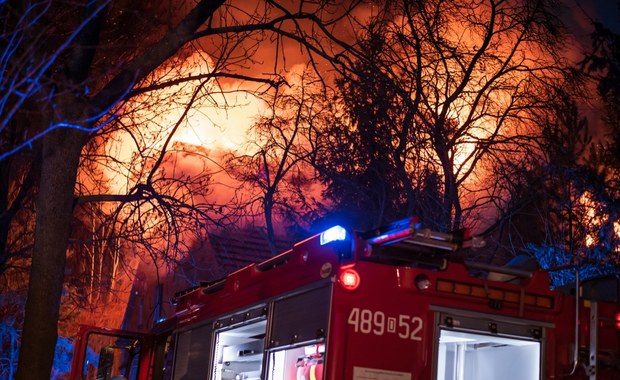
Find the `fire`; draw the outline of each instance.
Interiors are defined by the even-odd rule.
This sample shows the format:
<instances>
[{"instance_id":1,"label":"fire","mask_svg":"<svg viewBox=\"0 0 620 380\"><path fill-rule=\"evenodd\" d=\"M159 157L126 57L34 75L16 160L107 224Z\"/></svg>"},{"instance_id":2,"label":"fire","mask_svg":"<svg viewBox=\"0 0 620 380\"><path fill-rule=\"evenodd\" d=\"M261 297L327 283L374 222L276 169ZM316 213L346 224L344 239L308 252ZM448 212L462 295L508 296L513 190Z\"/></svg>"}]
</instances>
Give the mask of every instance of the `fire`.
<instances>
[{"instance_id":1,"label":"fire","mask_svg":"<svg viewBox=\"0 0 620 380\"><path fill-rule=\"evenodd\" d=\"M107 178L108 193L125 194L138 184L144 183L153 164L165 146L168 162L165 169L167 177L207 176L211 178L209 186L188 195L194 203L207 203L225 206L259 196L257 187L247 186L242 188L243 195L235 190L242 187L223 167L225 154L232 152L238 155L253 155L260 147L260 142L250 130L260 117L270 117L273 112L283 112L283 115L295 111L289 110L274 111L264 99L256 94L255 84L239 81L209 79L202 81L189 81L143 93L124 106L118 129L106 139L105 147L106 155L112 158L101 169ZM156 72L151 79L151 85L156 87L159 83L212 73L214 65L204 52L195 52L189 56L181 58ZM290 93L304 87L302 75L307 66L301 64L292 66L286 77L287 85L280 94ZM149 226L154 227L162 221L158 215L149 218ZM320 183L310 189L313 194L319 194L322 188ZM257 210L250 210L253 215Z\"/></svg>"},{"instance_id":2,"label":"fire","mask_svg":"<svg viewBox=\"0 0 620 380\"><path fill-rule=\"evenodd\" d=\"M446 137L455 182L459 182L458 197L472 206L481 195L496 196L497 189L487 183L492 173L490 164L483 159L480 146L489 146L494 143L493 139L508 140L520 133L529 133L528 126L523 126L522 109L530 99L521 95L537 89L532 83L536 73L549 74L543 69L551 64L551 58L527 38L520 40L527 31L510 24L510 17L497 17L497 32L486 42L487 21L491 13L490 5L483 2L466 9L433 33L446 32L439 37L446 40L452 49L463 53L453 55L434 50L432 39L421 39L421 49L426 49L421 66L423 99L434 115L425 120L430 125L440 116L446 124L452 123ZM143 132L136 137L121 129L107 142L106 151L116 159L108 168L111 187L117 194L130 189L143 178L147 168L136 166L133 159L138 156L148 157L152 162L166 143L169 149L176 143L186 146L197 146L204 150L204 159L213 160L215 152L239 151L248 138L248 130L261 115L269 115L270 109L264 101L251 93L253 89L249 83L208 79L201 81L191 81L145 93L127 105L121 124L138 125ZM159 71L152 78L153 84L192 76L213 74L216 65L205 52L196 52L178 59ZM398 16L388 22L395 32L413 33L406 17ZM435 166L440 174L446 166L436 165L439 154L430 147L425 147L423 159ZM300 66L294 66L287 78L291 87L299 87ZM393 65L395 75L409 71L406 59L394 60ZM412 54L404 44L393 48L401 55ZM490 44L490 53L482 50L476 62L473 58L485 44ZM167 133L176 128L172 140L166 140ZM251 146L245 144L243 153L252 154ZM497 73L501 73L501 80L497 83L491 80ZM505 147L505 151L519 148L517 142L513 146ZM226 179L218 177L217 182L225 183ZM214 166L206 165L203 170L210 170ZM462 27L474 23L472 29ZM190 165L190 161L185 161L180 165ZM196 168L202 164L192 161ZM510 113L501 112L511 107ZM424 20L412 20L423 24ZM458 90L461 80L464 86ZM509 32L500 32L505 27ZM511 69L503 73L506 66Z\"/></svg>"},{"instance_id":3,"label":"fire","mask_svg":"<svg viewBox=\"0 0 620 380\"><path fill-rule=\"evenodd\" d=\"M135 166L137 157L156 157L167 143L167 150L177 143L215 151L235 149L244 142L247 129L265 106L259 99L248 94L239 83L227 83L222 85L214 79L202 81L190 81L171 86L167 86L142 94L125 105L119 123L130 127L118 129L106 143L106 153L115 160L106 167L112 192L121 193L136 183L140 178L134 174L142 169ZM155 73L152 80L154 85L191 76L211 74L213 64L204 53L196 52L178 62L172 62L169 67L164 68ZM136 125L142 133L129 132ZM168 142L167 138L170 133L174 133Z\"/></svg>"},{"instance_id":4,"label":"fire","mask_svg":"<svg viewBox=\"0 0 620 380\"><path fill-rule=\"evenodd\" d=\"M578 213L579 224L584 230L584 246L591 249L602 246L606 248L611 252L620 254L620 221L610 221L610 215L605 211L604 206L601 202L597 201L591 193L586 192L579 197L576 208Z\"/></svg>"},{"instance_id":5,"label":"fire","mask_svg":"<svg viewBox=\"0 0 620 380\"><path fill-rule=\"evenodd\" d=\"M584 193L580 198L578 202L585 211L584 214L585 220L585 225L588 226L585 238L585 244L587 247L591 247L595 245L598 239L597 238L595 230L599 229L602 221L601 217L597 215L596 208L597 208L589 193Z\"/></svg>"}]
</instances>

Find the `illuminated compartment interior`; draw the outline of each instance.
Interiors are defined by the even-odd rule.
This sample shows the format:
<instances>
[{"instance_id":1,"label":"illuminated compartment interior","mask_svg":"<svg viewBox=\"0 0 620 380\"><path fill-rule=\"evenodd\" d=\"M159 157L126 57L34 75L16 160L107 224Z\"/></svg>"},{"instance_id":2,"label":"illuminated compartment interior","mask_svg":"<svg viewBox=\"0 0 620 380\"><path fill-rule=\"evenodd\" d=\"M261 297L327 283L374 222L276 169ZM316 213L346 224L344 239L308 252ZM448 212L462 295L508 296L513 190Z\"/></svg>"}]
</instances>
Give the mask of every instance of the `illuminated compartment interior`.
<instances>
[{"instance_id":1,"label":"illuminated compartment interior","mask_svg":"<svg viewBox=\"0 0 620 380\"><path fill-rule=\"evenodd\" d=\"M215 356L216 360L214 371L214 379L219 380L259 380L261 375L266 321L258 322L219 332L217 336Z\"/></svg>"},{"instance_id":2,"label":"illuminated compartment interior","mask_svg":"<svg viewBox=\"0 0 620 380\"><path fill-rule=\"evenodd\" d=\"M534 380L540 379L540 356L541 348L540 342L530 340L447 330L441 329L439 345L437 356L437 380L521 380L525 379Z\"/></svg>"},{"instance_id":3,"label":"illuminated compartment interior","mask_svg":"<svg viewBox=\"0 0 620 380\"><path fill-rule=\"evenodd\" d=\"M311 344L302 347L298 347L275 351L272 351L269 355L269 363L267 376L267 380L323 380L323 372L324 344Z\"/></svg>"}]
</instances>

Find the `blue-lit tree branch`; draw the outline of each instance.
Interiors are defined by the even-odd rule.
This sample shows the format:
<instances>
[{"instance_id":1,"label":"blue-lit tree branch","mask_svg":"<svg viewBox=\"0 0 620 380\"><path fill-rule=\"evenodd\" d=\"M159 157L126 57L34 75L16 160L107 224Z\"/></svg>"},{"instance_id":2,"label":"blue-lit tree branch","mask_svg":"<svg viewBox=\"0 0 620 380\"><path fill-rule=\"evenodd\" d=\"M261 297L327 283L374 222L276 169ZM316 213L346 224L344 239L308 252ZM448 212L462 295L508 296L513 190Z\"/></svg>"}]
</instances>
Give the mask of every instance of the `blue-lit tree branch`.
<instances>
[{"instance_id":1,"label":"blue-lit tree branch","mask_svg":"<svg viewBox=\"0 0 620 380\"><path fill-rule=\"evenodd\" d=\"M106 126L116 118L117 111L110 113L108 109L89 117L83 121L83 124L64 122L53 123L49 127L29 138L15 147L5 152L0 154L0 161L1 161L25 148L32 148L32 144L36 141L54 130L64 128L69 128L79 130L88 133L94 133ZM116 110L121 109L120 104L134 86L133 82L120 97L118 100Z\"/></svg>"},{"instance_id":2,"label":"blue-lit tree branch","mask_svg":"<svg viewBox=\"0 0 620 380\"><path fill-rule=\"evenodd\" d=\"M15 61L24 60L29 61L32 57L16 57L16 52L22 43L25 32L34 27L38 21L49 10L50 2L44 2L31 5L18 21L16 30L2 39L8 41L0 59L0 88L3 94L0 100L0 114L3 118L0 122L0 132L4 130L15 115L23 105L25 101L40 91L41 87L41 79L59 57L71 44L85 27L97 17L105 8L111 0L106 0L93 9L54 52L35 68L18 61L11 65L11 60ZM26 146L30 146L34 140L44 135L49 129L38 134L11 151L13 153ZM11 73L10 67L19 67L23 72L13 73L12 78L5 77L5 73ZM9 110L5 108L10 104L10 99L14 99L15 103L11 105ZM0 155L0 159L5 158L8 153ZM36 46L25 50L31 52Z\"/></svg>"},{"instance_id":3,"label":"blue-lit tree branch","mask_svg":"<svg viewBox=\"0 0 620 380\"><path fill-rule=\"evenodd\" d=\"M16 90L23 84L30 81L30 71L26 72L22 79L17 74L11 75L6 75L12 71L8 67L16 68L14 67L30 69L28 65L10 64L12 61L16 60L15 55L23 40L24 35L49 9L50 3L48 2L38 14L33 14L34 10L38 8L36 5L30 6L17 22L17 26L14 31L9 34L3 36L2 40L7 44L0 58L0 82L3 95L0 104L0 114L4 114L4 109L8 101L12 94L16 94L23 98L24 92ZM11 118L10 116L2 118L8 122ZM28 20L31 15L33 20ZM3 122L3 127L6 123L7 122ZM9 83L4 85L5 81Z\"/></svg>"},{"instance_id":4,"label":"blue-lit tree branch","mask_svg":"<svg viewBox=\"0 0 620 380\"><path fill-rule=\"evenodd\" d=\"M534 254L542 268L548 271L552 282L553 286L558 287L569 284L574 283L576 278L575 274L578 269L580 279L583 280L611 275L617 275L618 271L614 264L607 261L609 255L609 251L596 247L586 250L580 255L576 256L562 248L546 245L540 245L528 244L528 250Z\"/></svg>"},{"instance_id":5,"label":"blue-lit tree branch","mask_svg":"<svg viewBox=\"0 0 620 380\"><path fill-rule=\"evenodd\" d=\"M111 117L105 121L105 122L92 127L87 127L82 125L63 122L53 124L42 132L38 133L7 152L0 154L0 162L6 158L11 155L16 153L23 149L28 148L32 148L32 144L37 140L44 137L47 134L55 130L64 128L73 129L79 130L88 133L92 133L97 131L102 128L110 122L113 118Z\"/></svg>"}]
</instances>

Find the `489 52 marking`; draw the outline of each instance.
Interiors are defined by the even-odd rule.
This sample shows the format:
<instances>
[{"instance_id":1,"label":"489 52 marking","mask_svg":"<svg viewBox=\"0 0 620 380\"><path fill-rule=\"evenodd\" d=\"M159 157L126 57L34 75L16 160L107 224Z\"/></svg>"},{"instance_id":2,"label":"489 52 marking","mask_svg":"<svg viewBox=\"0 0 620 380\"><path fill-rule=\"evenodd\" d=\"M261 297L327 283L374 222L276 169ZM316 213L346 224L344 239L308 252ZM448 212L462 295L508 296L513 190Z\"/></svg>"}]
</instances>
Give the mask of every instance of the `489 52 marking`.
<instances>
[{"instance_id":1,"label":"489 52 marking","mask_svg":"<svg viewBox=\"0 0 620 380\"><path fill-rule=\"evenodd\" d=\"M421 333L423 326L423 322L422 318L405 314L399 314L398 317L388 316L382 311L374 311L367 309L355 307L351 309L347 322L348 324L353 326L355 333L370 334L380 336L387 334L396 334L402 339L408 339L418 341L422 341Z\"/></svg>"}]
</instances>

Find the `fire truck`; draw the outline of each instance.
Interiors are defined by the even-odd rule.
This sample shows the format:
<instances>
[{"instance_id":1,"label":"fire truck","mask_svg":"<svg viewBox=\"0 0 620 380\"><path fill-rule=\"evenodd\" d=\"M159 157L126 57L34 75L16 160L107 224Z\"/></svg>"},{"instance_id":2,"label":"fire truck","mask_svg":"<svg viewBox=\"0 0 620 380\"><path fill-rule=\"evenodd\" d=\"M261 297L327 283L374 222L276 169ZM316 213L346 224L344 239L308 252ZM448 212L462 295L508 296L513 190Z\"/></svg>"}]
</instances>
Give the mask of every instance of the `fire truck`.
<instances>
[{"instance_id":1,"label":"fire truck","mask_svg":"<svg viewBox=\"0 0 620 380\"><path fill-rule=\"evenodd\" d=\"M174 316L157 323L149 334L83 326L76 340L71 379L232 380L467 380L620 379L620 314L618 304L618 284L615 278L579 283L565 291L551 289L548 271L486 265L453 258L460 249L475 249L478 241L462 232L440 233L422 228L416 219L410 218L367 232L351 232L336 226L296 244L291 249L260 263L250 265L214 282L204 283L175 295L176 309ZM600 288L611 294L599 298Z\"/></svg>"}]
</instances>

